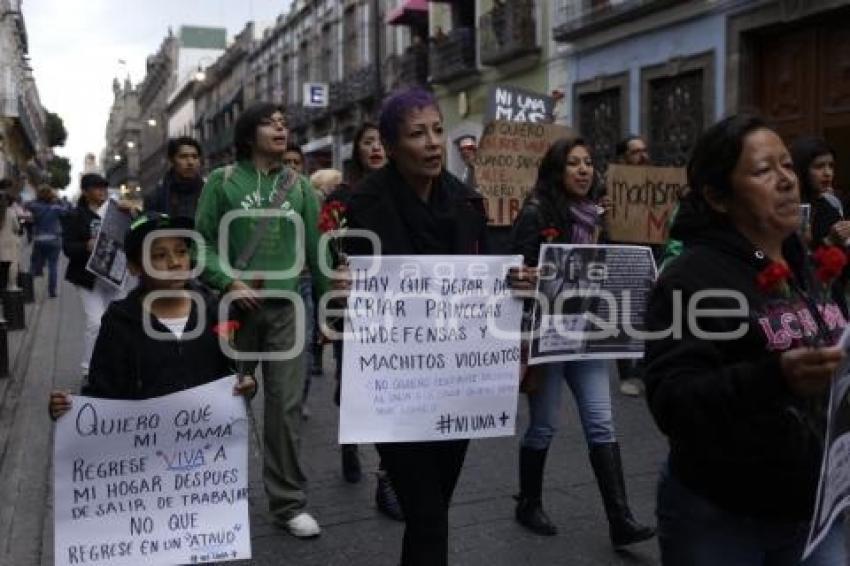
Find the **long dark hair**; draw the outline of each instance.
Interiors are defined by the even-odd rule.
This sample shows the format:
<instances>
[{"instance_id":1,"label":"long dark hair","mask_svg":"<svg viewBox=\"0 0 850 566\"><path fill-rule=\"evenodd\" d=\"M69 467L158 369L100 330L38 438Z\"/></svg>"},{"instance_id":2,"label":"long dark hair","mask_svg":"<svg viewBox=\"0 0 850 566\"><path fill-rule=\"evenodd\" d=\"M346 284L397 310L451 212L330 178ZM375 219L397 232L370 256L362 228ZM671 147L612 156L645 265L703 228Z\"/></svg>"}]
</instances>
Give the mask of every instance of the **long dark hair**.
<instances>
[{"instance_id":1,"label":"long dark hair","mask_svg":"<svg viewBox=\"0 0 850 566\"><path fill-rule=\"evenodd\" d=\"M569 153L576 147L583 147L590 151L589 147L581 137L568 137L556 140L547 151L539 165L537 179L533 188L527 199L536 199L540 204L540 210L546 222L559 226L568 225L570 216L569 209L576 201L575 197L567 193L564 186L564 177ZM598 172L594 166L592 186L587 198L596 199Z\"/></svg>"},{"instance_id":2,"label":"long dark hair","mask_svg":"<svg viewBox=\"0 0 850 566\"><path fill-rule=\"evenodd\" d=\"M707 191L712 190L716 197L724 200L731 198L733 191L731 177L742 152L745 138L755 130L770 129L764 120L756 116L744 114L730 116L714 124L703 133L696 142L687 166L687 175L690 191L685 200L693 207L696 213L711 216L715 214L714 209L708 205Z\"/></svg>"},{"instance_id":3,"label":"long dark hair","mask_svg":"<svg viewBox=\"0 0 850 566\"><path fill-rule=\"evenodd\" d=\"M256 133L261 121L270 117L276 112L280 112L285 115L285 107L279 104L268 102L258 102L246 108L238 118L234 127L234 137L233 141L235 148L236 156L236 160L248 160L252 157L256 140Z\"/></svg>"},{"instance_id":4,"label":"long dark hair","mask_svg":"<svg viewBox=\"0 0 850 566\"><path fill-rule=\"evenodd\" d=\"M589 148L583 139L579 137L573 138L561 138L555 141L546 152L539 165L537 179L530 195L553 202L564 202L573 198L564 191L564 177L569 153L576 147L585 147L589 152ZM594 167L594 186L589 194L592 199L595 188L596 172Z\"/></svg>"},{"instance_id":5,"label":"long dark hair","mask_svg":"<svg viewBox=\"0 0 850 566\"><path fill-rule=\"evenodd\" d=\"M834 158L836 154L833 148L822 138L811 136L798 138L791 144L791 153L796 173L798 178L803 202L810 202L816 199L820 191L813 186L809 169L814 160L824 155L832 155Z\"/></svg>"},{"instance_id":6,"label":"long dark hair","mask_svg":"<svg viewBox=\"0 0 850 566\"><path fill-rule=\"evenodd\" d=\"M374 129L380 137L379 129L376 123L369 121L362 123L355 133L352 144L352 160L351 162L349 184L353 185L357 183L370 172L368 165L362 161L359 150L359 146L362 139L368 131Z\"/></svg>"}]
</instances>

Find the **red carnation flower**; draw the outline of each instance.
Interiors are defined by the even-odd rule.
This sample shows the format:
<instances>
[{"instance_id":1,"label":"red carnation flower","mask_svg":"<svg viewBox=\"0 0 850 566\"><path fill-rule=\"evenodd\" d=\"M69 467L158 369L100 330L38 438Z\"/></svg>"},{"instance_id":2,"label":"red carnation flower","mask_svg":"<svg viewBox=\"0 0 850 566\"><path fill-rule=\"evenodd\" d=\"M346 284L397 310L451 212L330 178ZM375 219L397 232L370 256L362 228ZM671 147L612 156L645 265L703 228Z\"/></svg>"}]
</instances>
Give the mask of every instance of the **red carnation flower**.
<instances>
[{"instance_id":1,"label":"red carnation flower","mask_svg":"<svg viewBox=\"0 0 850 566\"><path fill-rule=\"evenodd\" d=\"M821 282L825 284L829 284L841 274L847 264L847 257L845 252L836 246L821 246L814 252L813 257L817 267L815 273L815 277Z\"/></svg>"},{"instance_id":2,"label":"red carnation flower","mask_svg":"<svg viewBox=\"0 0 850 566\"><path fill-rule=\"evenodd\" d=\"M541 237L547 242L551 242L558 238L561 234L561 232L558 228L554 227L549 227L541 230L540 233Z\"/></svg>"},{"instance_id":3,"label":"red carnation flower","mask_svg":"<svg viewBox=\"0 0 850 566\"><path fill-rule=\"evenodd\" d=\"M344 216L347 210L345 204L339 201L331 201L323 206L319 216L319 222L318 226L320 231L324 233L340 229L345 225L345 221Z\"/></svg>"},{"instance_id":4,"label":"red carnation flower","mask_svg":"<svg viewBox=\"0 0 850 566\"><path fill-rule=\"evenodd\" d=\"M786 264L778 262L772 262L757 275L756 282L758 287L761 292L768 294L772 293L778 290L782 285L786 284L791 275L791 271Z\"/></svg>"},{"instance_id":5,"label":"red carnation flower","mask_svg":"<svg viewBox=\"0 0 850 566\"><path fill-rule=\"evenodd\" d=\"M226 320L228 321L223 321L217 324L212 327L212 331L217 335L221 337L230 338L232 334L239 330L241 326L240 322L236 320Z\"/></svg>"}]
</instances>

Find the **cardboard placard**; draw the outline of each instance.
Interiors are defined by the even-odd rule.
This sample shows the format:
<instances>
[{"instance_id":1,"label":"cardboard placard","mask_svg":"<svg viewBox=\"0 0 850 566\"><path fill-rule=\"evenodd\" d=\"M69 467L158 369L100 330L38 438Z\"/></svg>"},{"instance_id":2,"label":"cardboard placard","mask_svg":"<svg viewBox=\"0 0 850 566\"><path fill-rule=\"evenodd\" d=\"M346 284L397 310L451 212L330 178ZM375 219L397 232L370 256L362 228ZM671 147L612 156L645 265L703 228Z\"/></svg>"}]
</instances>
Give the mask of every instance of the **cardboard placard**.
<instances>
[{"instance_id":1,"label":"cardboard placard","mask_svg":"<svg viewBox=\"0 0 850 566\"><path fill-rule=\"evenodd\" d=\"M606 193L613 201L613 208L609 214L608 223L608 236L611 241L628 243L663 244L668 240L669 221L678 203L683 190L687 187L687 176L685 168L638 166L611 164L608 168L606 178Z\"/></svg>"},{"instance_id":2,"label":"cardboard placard","mask_svg":"<svg viewBox=\"0 0 850 566\"><path fill-rule=\"evenodd\" d=\"M573 136L571 129L561 125L497 121L488 125L483 132L475 162L475 171L477 188L485 198L486 212L491 226L510 226L515 219L525 198L531 191L537 179L538 170L541 160L553 142L560 138Z\"/></svg>"}]
</instances>

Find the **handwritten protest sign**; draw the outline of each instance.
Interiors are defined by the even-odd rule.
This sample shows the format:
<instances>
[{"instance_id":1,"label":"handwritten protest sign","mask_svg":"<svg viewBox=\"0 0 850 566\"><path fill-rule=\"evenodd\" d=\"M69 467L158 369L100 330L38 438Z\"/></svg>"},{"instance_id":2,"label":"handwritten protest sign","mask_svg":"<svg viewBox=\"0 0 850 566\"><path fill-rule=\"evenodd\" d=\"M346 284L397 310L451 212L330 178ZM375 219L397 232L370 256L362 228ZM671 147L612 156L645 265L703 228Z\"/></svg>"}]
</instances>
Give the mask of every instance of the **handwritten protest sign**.
<instances>
[{"instance_id":1,"label":"handwritten protest sign","mask_svg":"<svg viewBox=\"0 0 850 566\"><path fill-rule=\"evenodd\" d=\"M613 200L613 207L609 219L609 237L611 241L655 244L662 244L668 240L668 224L682 192L687 186L686 170L682 168L636 166L613 164L608 167L606 181L608 194Z\"/></svg>"},{"instance_id":2,"label":"handwritten protest sign","mask_svg":"<svg viewBox=\"0 0 850 566\"><path fill-rule=\"evenodd\" d=\"M348 302L341 386L340 443L424 441L503 436L514 434L519 373L522 302L511 295L504 281L508 266L521 266L521 256L440 256L387 257L351 257L352 289ZM377 264L371 272L367 267L377 260Z\"/></svg>"},{"instance_id":3,"label":"handwritten protest sign","mask_svg":"<svg viewBox=\"0 0 850 566\"><path fill-rule=\"evenodd\" d=\"M72 410L57 421L54 450L55 560L56 565L96 564L129 566L186 564L251 558L247 474L248 424L244 399L231 394L236 378L232 376L193 389L146 401L120 401L74 396Z\"/></svg>"},{"instance_id":4,"label":"handwritten protest sign","mask_svg":"<svg viewBox=\"0 0 850 566\"><path fill-rule=\"evenodd\" d=\"M86 266L87 270L115 288L121 288L127 277L127 262L123 247L124 236L130 224L130 218L128 214L120 210L116 201L108 199L101 212L103 219L93 249Z\"/></svg>"},{"instance_id":5,"label":"handwritten protest sign","mask_svg":"<svg viewBox=\"0 0 850 566\"><path fill-rule=\"evenodd\" d=\"M837 371L831 385L826 441L814 512L803 558L807 558L817 547L830 530L835 521L850 504L850 361L844 361ZM839 343L846 351L850 351L850 333L846 329Z\"/></svg>"},{"instance_id":6,"label":"handwritten protest sign","mask_svg":"<svg viewBox=\"0 0 850 566\"><path fill-rule=\"evenodd\" d=\"M536 182L540 162L552 143L559 138L572 136L571 130L564 126L549 124L538 124L498 121L490 124L484 130L475 162L475 172L478 189L485 198L486 211L490 224L494 226L510 226L518 214L521 204Z\"/></svg>"},{"instance_id":7,"label":"handwritten protest sign","mask_svg":"<svg viewBox=\"0 0 850 566\"><path fill-rule=\"evenodd\" d=\"M518 122L528 122L535 123L552 122L555 103L554 99L550 96L508 85L494 85L489 92L487 109L484 118L485 123L500 120Z\"/></svg>"},{"instance_id":8,"label":"handwritten protest sign","mask_svg":"<svg viewBox=\"0 0 850 566\"><path fill-rule=\"evenodd\" d=\"M539 259L540 275L538 290L541 300L536 303L529 361L530 365L558 361L589 359L639 358L643 356L644 344L642 334L644 330L643 315L656 274L656 268L650 248L638 246L543 244Z\"/></svg>"}]
</instances>

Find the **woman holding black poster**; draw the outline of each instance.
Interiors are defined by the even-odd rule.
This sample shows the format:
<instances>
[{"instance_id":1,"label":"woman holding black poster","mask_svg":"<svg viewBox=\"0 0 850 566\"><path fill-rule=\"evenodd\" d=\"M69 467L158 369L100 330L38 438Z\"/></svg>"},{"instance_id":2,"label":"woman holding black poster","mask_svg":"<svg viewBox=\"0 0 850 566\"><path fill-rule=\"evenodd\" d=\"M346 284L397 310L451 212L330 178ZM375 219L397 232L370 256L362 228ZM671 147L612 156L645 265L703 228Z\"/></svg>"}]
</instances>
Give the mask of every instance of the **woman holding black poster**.
<instances>
[{"instance_id":1,"label":"woman holding black poster","mask_svg":"<svg viewBox=\"0 0 850 566\"><path fill-rule=\"evenodd\" d=\"M348 226L353 229L371 230L380 242L380 250L374 250L361 238L350 238L345 249L351 255L462 255L485 253L486 224L481 197L444 169L444 136L441 110L432 94L420 88L397 92L385 100L380 114L379 128L389 161L387 165L366 177L352 194L347 213ZM381 460L397 493L406 522L401 559L402 566L439 566L448 564L448 510L467 450L468 440L386 443L377 445Z\"/></svg>"},{"instance_id":2,"label":"woman holding black poster","mask_svg":"<svg viewBox=\"0 0 850 566\"><path fill-rule=\"evenodd\" d=\"M547 363L533 368L535 386L527 388L531 421L522 441L519 462L520 488L516 510L516 521L537 534L554 535L558 531L542 508L542 488L544 468L549 446L556 430L562 385L566 380L575 397L593 468L606 511L612 543L619 547L649 539L654 535L653 529L638 523L633 517L627 501L619 448L615 435L611 406L608 362L603 359ZM524 203L513 227L513 251L522 254L527 266L537 266L541 244L548 242L566 244L596 244L603 224L601 212L611 204L605 199L595 202L593 192L596 181L593 162L586 143L580 139L560 139L553 144L541 162L535 187ZM513 274L515 280L525 275L525 271Z\"/></svg>"},{"instance_id":3,"label":"woman holding black poster","mask_svg":"<svg viewBox=\"0 0 850 566\"><path fill-rule=\"evenodd\" d=\"M645 378L649 408L670 443L670 458L661 475L658 492L659 540L663 565L800 565L815 499L824 444L826 397L833 374L844 354L833 346L847 319L831 298L830 288L846 263L845 253L836 247L819 249L809 258L797 233L800 223L800 193L792 159L780 137L759 119L735 115L712 126L698 140L687 168L691 192L682 204L671 235L684 241L684 253L661 274L648 304L645 324L650 332L670 329L686 307L686 323L667 337L647 341ZM846 565L843 530L840 519L803 565Z\"/></svg>"}]
</instances>

